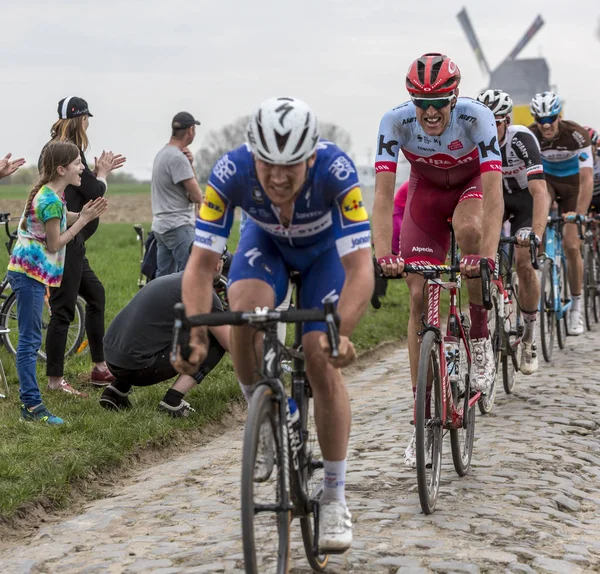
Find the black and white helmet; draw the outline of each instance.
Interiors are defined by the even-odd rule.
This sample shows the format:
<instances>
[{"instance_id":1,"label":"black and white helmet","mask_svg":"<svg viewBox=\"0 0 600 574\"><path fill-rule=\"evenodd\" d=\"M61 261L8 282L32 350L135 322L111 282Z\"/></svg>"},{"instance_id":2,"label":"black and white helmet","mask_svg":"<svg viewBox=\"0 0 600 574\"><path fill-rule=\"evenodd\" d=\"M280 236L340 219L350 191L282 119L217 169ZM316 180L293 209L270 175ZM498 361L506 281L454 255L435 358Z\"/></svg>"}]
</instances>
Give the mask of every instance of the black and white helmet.
<instances>
[{"instance_id":1,"label":"black and white helmet","mask_svg":"<svg viewBox=\"0 0 600 574\"><path fill-rule=\"evenodd\" d=\"M250 148L256 157L270 164L289 165L296 164L306 160L314 153L320 137L317 119L310 107L302 101L294 98L283 97L269 99L263 102L251 118L247 130L247 137Z\"/></svg>"},{"instance_id":2,"label":"black and white helmet","mask_svg":"<svg viewBox=\"0 0 600 574\"><path fill-rule=\"evenodd\" d=\"M512 111L513 103L509 94L501 90L495 90L489 89L480 92L476 97L477 100L489 108L495 117L505 117Z\"/></svg>"},{"instance_id":3,"label":"black and white helmet","mask_svg":"<svg viewBox=\"0 0 600 574\"><path fill-rule=\"evenodd\" d=\"M541 93L536 94L531 101L530 110L532 115L539 118L558 115L562 110L562 101L560 97L552 92L546 91Z\"/></svg>"}]
</instances>

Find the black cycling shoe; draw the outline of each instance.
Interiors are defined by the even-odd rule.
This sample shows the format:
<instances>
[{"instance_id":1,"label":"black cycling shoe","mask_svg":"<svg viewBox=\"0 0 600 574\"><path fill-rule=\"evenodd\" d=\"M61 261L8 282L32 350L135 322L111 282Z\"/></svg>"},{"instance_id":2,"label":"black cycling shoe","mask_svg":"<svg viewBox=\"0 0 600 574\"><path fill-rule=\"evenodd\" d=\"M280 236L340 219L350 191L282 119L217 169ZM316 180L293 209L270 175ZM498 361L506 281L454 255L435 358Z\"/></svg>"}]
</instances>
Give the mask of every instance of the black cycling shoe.
<instances>
[{"instance_id":1,"label":"black cycling shoe","mask_svg":"<svg viewBox=\"0 0 600 574\"><path fill-rule=\"evenodd\" d=\"M168 405L164 400L159 403L158 410L166 413L170 416L174 418L180 418L189 417L191 414L196 412L194 408L192 408L190 404L183 399L180 404L176 406Z\"/></svg>"},{"instance_id":2,"label":"black cycling shoe","mask_svg":"<svg viewBox=\"0 0 600 574\"><path fill-rule=\"evenodd\" d=\"M107 410L126 410L131 408L132 406L128 396L131 392L131 390L126 393L121 392L112 385L108 385L104 390L99 400L100 405Z\"/></svg>"}]
</instances>

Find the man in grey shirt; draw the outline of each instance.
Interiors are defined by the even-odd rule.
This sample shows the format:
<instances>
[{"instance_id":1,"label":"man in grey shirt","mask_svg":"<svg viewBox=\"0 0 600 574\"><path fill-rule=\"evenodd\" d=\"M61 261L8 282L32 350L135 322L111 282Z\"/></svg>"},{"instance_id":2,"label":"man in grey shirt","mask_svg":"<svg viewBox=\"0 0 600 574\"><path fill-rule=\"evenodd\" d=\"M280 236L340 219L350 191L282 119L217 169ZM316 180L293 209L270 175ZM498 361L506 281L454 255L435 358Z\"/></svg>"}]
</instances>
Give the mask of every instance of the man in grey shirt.
<instances>
[{"instance_id":1,"label":"man in grey shirt","mask_svg":"<svg viewBox=\"0 0 600 574\"><path fill-rule=\"evenodd\" d=\"M154 160L151 187L151 192L153 219L152 226L157 242L157 277L184 270L189 256L190 247L194 240L195 211L194 204L202 203L202 192L197 182L193 168L193 156L188 147L194 140L196 133L196 125L201 125L190 113L180 112L173 118L171 139L167 145L159 151Z\"/></svg>"}]
</instances>

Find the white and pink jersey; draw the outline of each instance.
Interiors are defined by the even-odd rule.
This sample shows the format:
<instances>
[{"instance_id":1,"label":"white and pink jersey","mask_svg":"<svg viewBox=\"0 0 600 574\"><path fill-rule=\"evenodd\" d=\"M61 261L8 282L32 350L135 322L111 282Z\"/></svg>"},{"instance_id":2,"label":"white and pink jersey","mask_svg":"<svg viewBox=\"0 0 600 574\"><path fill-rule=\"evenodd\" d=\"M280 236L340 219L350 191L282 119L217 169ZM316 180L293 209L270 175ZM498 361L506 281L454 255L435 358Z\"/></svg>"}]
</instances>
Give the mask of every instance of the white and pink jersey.
<instances>
[{"instance_id":1,"label":"white and pink jersey","mask_svg":"<svg viewBox=\"0 0 600 574\"><path fill-rule=\"evenodd\" d=\"M388 171L395 173L400 149L411 164L412 169L436 187L443 188L455 188L465 184L481 173L488 171L502 171L502 160L497 138L497 131L494 117L489 108L473 99L460 97L451 113L450 123L441 136L428 136L417 121L415 107L411 100L387 112L382 119L380 124L375 167L377 172Z\"/></svg>"}]
</instances>

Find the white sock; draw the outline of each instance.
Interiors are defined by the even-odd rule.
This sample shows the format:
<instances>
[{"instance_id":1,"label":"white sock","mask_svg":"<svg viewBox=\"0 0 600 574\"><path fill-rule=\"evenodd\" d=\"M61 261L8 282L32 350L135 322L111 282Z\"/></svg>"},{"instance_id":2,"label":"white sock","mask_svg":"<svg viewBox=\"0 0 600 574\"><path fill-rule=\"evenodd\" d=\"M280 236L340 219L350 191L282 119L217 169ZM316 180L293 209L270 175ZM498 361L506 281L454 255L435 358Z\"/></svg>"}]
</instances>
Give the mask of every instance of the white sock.
<instances>
[{"instance_id":1,"label":"white sock","mask_svg":"<svg viewBox=\"0 0 600 574\"><path fill-rule=\"evenodd\" d=\"M345 487L346 465L346 461L345 459L341 461L323 461L324 467L324 490L320 500L321 503L335 501L337 501L345 503Z\"/></svg>"},{"instance_id":2,"label":"white sock","mask_svg":"<svg viewBox=\"0 0 600 574\"><path fill-rule=\"evenodd\" d=\"M576 296L572 294L571 300L572 298L572 304L571 311L574 311L581 312L581 294Z\"/></svg>"},{"instance_id":3,"label":"white sock","mask_svg":"<svg viewBox=\"0 0 600 574\"><path fill-rule=\"evenodd\" d=\"M523 311L524 327L523 341L529 343L533 342L534 336L534 331L536 323L537 315L537 311L530 313Z\"/></svg>"},{"instance_id":4,"label":"white sock","mask_svg":"<svg viewBox=\"0 0 600 574\"><path fill-rule=\"evenodd\" d=\"M254 390L254 385L246 385L242 383L238 380L239 385L244 396L248 403L249 403L252 397Z\"/></svg>"}]
</instances>

